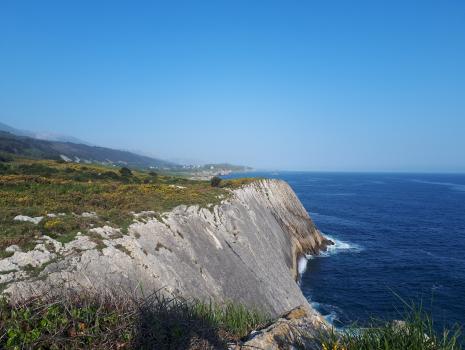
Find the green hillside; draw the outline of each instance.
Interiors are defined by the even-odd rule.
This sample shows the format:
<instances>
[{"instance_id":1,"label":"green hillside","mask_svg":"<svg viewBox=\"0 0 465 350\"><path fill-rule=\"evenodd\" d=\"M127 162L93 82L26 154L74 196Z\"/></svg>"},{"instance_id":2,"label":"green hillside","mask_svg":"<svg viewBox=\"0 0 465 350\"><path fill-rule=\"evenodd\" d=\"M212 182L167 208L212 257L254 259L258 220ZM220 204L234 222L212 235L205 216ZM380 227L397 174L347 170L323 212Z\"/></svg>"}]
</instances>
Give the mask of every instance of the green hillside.
<instances>
[{"instance_id":1,"label":"green hillside","mask_svg":"<svg viewBox=\"0 0 465 350\"><path fill-rule=\"evenodd\" d=\"M0 151L6 152L11 154L39 159L67 159L80 162L122 165L137 168L178 169L180 165L166 161L136 154L126 151L117 150L108 148L68 142L64 142L41 140L25 136L20 136L4 131L0 131Z\"/></svg>"}]
</instances>

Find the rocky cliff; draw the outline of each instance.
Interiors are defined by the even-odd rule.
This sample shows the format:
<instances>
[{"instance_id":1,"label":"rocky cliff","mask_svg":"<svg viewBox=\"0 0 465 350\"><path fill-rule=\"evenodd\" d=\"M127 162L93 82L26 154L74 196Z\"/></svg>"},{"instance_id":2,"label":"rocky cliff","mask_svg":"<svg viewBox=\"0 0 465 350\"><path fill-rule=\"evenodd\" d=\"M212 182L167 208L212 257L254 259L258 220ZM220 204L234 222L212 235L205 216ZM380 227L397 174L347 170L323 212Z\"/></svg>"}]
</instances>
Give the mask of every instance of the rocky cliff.
<instances>
[{"instance_id":1,"label":"rocky cliff","mask_svg":"<svg viewBox=\"0 0 465 350\"><path fill-rule=\"evenodd\" d=\"M259 180L232 192L231 196L218 205L205 208L180 206L169 212L159 215L152 212L136 213L132 224L124 235L120 230L108 227L95 228L88 234L80 234L71 242L63 244L46 236L40 237L35 248L27 252L16 251L12 256L0 261L0 282L6 285L5 291L14 297L26 297L52 285L70 288L83 288L99 292L110 289L135 290L146 293L161 289L168 295L199 298L207 300L240 302L251 307L256 307L275 316L301 305L311 309L296 282L298 257L304 253L315 254L328 243L315 227L302 205L292 190L285 182L277 180Z\"/></svg>"}]
</instances>

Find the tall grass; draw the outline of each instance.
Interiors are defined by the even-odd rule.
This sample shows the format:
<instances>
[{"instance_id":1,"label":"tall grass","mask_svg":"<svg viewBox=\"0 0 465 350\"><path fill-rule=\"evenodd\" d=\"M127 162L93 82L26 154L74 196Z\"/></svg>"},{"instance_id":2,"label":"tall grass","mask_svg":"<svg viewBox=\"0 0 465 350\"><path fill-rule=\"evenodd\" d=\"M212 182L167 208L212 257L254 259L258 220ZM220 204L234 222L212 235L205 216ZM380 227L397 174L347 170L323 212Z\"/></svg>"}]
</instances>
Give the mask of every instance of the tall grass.
<instances>
[{"instance_id":1,"label":"tall grass","mask_svg":"<svg viewBox=\"0 0 465 350\"><path fill-rule=\"evenodd\" d=\"M256 311L248 309L241 305L230 303L224 305L167 298L158 292L143 299L125 298L110 296L105 297L87 294L71 294L59 297L46 295L16 304L10 304L3 300L0 304L0 348L9 349L145 349L226 349L229 343L237 343L241 337L268 321L267 317Z\"/></svg>"},{"instance_id":2,"label":"tall grass","mask_svg":"<svg viewBox=\"0 0 465 350\"><path fill-rule=\"evenodd\" d=\"M328 333L322 333L320 336L320 343L323 350L457 350L462 349L460 342L461 333L458 326L452 330L444 329L438 332L431 316L419 307L410 307L406 313L403 321L385 322L378 320L372 320L365 328L360 328L354 325L340 332L332 331Z\"/></svg>"},{"instance_id":3,"label":"tall grass","mask_svg":"<svg viewBox=\"0 0 465 350\"><path fill-rule=\"evenodd\" d=\"M220 305L212 303L204 303L198 302L193 305L193 311L196 316L209 321L210 323L226 330L227 329L233 337L240 338L245 337L253 329L260 325L267 323L270 320L262 314L259 310L248 308L241 304L237 304L230 302L223 305Z\"/></svg>"}]
</instances>

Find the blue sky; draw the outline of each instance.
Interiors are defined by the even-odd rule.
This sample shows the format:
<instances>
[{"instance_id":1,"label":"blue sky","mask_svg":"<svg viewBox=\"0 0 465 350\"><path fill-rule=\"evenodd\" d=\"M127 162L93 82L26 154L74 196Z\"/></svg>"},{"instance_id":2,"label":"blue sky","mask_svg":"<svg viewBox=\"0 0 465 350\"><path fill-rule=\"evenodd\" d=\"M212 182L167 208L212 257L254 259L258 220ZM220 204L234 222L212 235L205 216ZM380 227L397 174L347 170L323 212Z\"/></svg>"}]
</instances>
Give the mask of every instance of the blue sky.
<instances>
[{"instance_id":1,"label":"blue sky","mask_svg":"<svg viewBox=\"0 0 465 350\"><path fill-rule=\"evenodd\" d=\"M36 1L0 1L0 121L18 128L71 135L99 145L142 151L164 158L177 158L216 162L225 161L270 169L352 171L465 171L465 1L459 1L218 1Z\"/></svg>"}]
</instances>

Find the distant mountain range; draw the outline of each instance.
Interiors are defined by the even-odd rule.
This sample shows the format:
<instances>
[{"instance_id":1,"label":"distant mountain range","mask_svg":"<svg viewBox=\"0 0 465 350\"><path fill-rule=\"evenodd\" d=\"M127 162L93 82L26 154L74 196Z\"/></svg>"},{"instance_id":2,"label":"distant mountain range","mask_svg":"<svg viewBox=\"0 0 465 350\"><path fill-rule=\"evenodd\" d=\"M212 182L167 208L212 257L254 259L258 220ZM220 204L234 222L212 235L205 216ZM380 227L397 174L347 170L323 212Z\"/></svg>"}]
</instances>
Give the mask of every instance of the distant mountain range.
<instances>
[{"instance_id":1,"label":"distant mountain range","mask_svg":"<svg viewBox=\"0 0 465 350\"><path fill-rule=\"evenodd\" d=\"M0 151L22 156L41 159L59 159L70 162L91 163L98 163L111 165L126 166L134 168L157 169L162 169L172 171L198 171L206 169L237 171L245 170L250 168L226 164L209 164L205 166L197 167L181 165L173 162L138 154L132 152L91 145L72 137L53 135L55 134L41 134L17 129L0 122ZM47 137L48 135L49 139L43 139Z\"/></svg>"},{"instance_id":2,"label":"distant mountain range","mask_svg":"<svg viewBox=\"0 0 465 350\"><path fill-rule=\"evenodd\" d=\"M60 159L72 162L95 163L99 163L113 165L123 165L136 168L175 169L181 168L177 164L159 159L136 154L131 152L112 149L85 144L78 139L71 137L62 137L52 140L47 140L41 139L39 134L14 128L0 122L0 151L33 158Z\"/></svg>"},{"instance_id":3,"label":"distant mountain range","mask_svg":"<svg viewBox=\"0 0 465 350\"><path fill-rule=\"evenodd\" d=\"M5 131L18 136L25 136L37 139L50 141L69 142L80 144L93 145L87 142L74 137L48 132L34 132L25 130L17 129L15 128L0 122L0 131Z\"/></svg>"}]
</instances>

